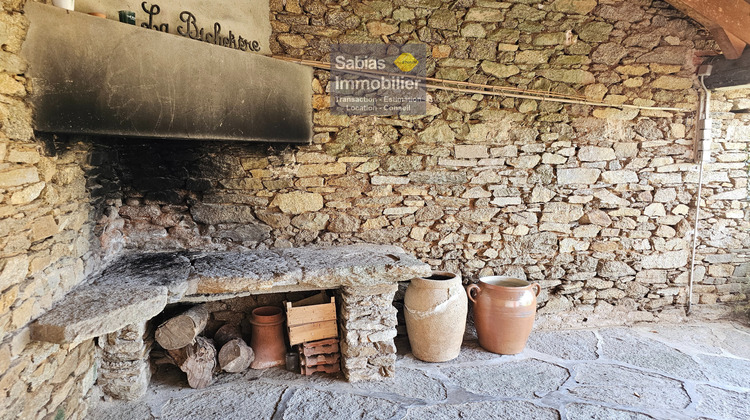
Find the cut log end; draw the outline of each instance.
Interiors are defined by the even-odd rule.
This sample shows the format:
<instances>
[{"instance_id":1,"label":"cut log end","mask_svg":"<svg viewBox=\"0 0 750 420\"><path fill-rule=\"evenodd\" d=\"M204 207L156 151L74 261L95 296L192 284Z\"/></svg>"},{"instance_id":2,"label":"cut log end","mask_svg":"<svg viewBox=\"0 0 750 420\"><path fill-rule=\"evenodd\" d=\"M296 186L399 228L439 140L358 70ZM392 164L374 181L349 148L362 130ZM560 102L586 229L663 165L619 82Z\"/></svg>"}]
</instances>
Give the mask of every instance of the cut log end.
<instances>
[{"instance_id":1,"label":"cut log end","mask_svg":"<svg viewBox=\"0 0 750 420\"><path fill-rule=\"evenodd\" d=\"M213 374L216 364L216 350L211 340L198 336L200 337L196 337L195 343L182 348L168 351L169 356L180 369L187 374L188 383L192 388L199 389L207 386L213 381Z\"/></svg>"},{"instance_id":2,"label":"cut log end","mask_svg":"<svg viewBox=\"0 0 750 420\"><path fill-rule=\"evenodd\" d=\"M209 317L209 313L204 305L196 305L181 314L171 318L159 326L155 332L155 339L160 346L167 350L174 350L183 348L193 343L197 335L201 333L205 327Z\"/></svg>"},{"instance_id":3,"label":"cut log end","mask_svg":"<svg viewBox=\"0 0 750 420\"><path fill-rule=\"evenodd\" d=\"M249 368L250 364L254 361L255 357L253 350L240 338L231 340L221 347L218 355L219 365L223 371L233 373L241 372Z\"/></svg>"}]
</instances>

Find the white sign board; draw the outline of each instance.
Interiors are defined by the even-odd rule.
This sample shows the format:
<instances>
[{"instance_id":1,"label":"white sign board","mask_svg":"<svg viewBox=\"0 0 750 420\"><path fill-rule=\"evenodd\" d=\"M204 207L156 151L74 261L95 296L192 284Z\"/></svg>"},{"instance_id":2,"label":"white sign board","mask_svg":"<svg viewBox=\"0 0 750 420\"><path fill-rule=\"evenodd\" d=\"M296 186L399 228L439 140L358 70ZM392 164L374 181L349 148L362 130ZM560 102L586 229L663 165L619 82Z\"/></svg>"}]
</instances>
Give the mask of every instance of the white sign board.
<instances>
[{"instance_id":1,"label":"white sign board","mask_svg":"<svg viewBox=\"0 0 750 420\"><path fill-rule=\"evenodd\" d=\"M269 39L271 34L271 28L269 18L269 0L151 0L147 1L137 0L75 0L75 11L86 13L104 13L108 19L120 20L120 11L134 12L135 18L135 25L144 30L156 30L214 44L249 52L270 55Z\"/></svg>"}]
</instances>

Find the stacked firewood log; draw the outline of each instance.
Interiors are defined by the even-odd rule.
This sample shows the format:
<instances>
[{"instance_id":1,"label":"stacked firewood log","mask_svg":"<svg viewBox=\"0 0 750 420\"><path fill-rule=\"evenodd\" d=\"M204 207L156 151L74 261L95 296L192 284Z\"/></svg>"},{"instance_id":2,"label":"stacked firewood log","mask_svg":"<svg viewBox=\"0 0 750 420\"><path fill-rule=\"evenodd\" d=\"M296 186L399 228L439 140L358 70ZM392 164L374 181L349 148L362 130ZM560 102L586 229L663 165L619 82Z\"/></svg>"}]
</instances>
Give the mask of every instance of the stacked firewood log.
<instances>
[{"instance_id":1,"label":"stacked firewood log","mask_svg":"<svg viewBox=\"0 0 750 420\"><path fill-rule=\"evenodd\" d=\"M256 354L243 337L249 338L251 326L248 321L249 311L254 305L238 305L232 308L215 302L193 306L170 317L155 329L154 339L164 351L151 352L156 364L165 363L175 365L186 374L189 386L193 388L204 388L212 383L215 373L222 371L233 373L242 372L252 367L253 360L257 365ZM287 326L285 339L299 358L296 366L287 365L288 369L308 376L316 372L332 374L340 372L340 358L335 305L334 299L323 292L293 303L285 302ZM264 351L258 348L258 359L263 359ZM288 357L290 361L296 360Z\"/></svg>"},{"instance_id":2,"label":"stacked firewood log","mask_svg":"<svg viewBox=\"0 0 750 420\"><path fill-rule=\"evenodd\" d=\"M228 372L240 372L246 370L254 359L254 352L243 339L239 328L235 325L227 324L218 329L211 339L199 335L204 331L210 315L205 305L196 305L184 312L167 320L158 327L155 332L155 340L166 352L167 359L186 373L189 385L193 388L204 388L212 382L214 371L219 369Z\"/></svg>"}]
</instances>

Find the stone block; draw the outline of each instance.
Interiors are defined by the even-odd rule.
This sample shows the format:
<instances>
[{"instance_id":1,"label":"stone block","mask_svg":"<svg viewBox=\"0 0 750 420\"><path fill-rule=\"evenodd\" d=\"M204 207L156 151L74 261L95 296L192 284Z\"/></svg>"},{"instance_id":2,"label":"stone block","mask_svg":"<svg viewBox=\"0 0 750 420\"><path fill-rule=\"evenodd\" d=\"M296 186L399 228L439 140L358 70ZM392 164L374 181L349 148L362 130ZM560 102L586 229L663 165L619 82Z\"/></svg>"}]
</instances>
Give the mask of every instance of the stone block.
<instances>
[{"instance_id":1,"label":"stone block","mask_svg":"<svg viewBox=\"0 0 750 420\"><path fill-rule=\"evenodd\" d=\"M542 203L549 202L557 194L553 191L545 187L537 185L532 191L530 199L530 203Z\"/></svg>"},{"instance_id":2,"label":"stone block","mask_svg":"<svg viewBox=\"0 0 750 420\"><path fill-rule=\"evenodd\" d=\"M597 4L596 0L555 0L551 7L552 10L564 13L584 15L588 14Z\"/></svg>"},{"instance_id":3,"label":"stone block","mask_svg":"<svg viewBox=\"0 0 750 420\"><path fill-rule=\"evenodd\" d=\"M596 79L593 73L584 70L576 69L549 69L538 71L541 76L553 81L578 85L587 85L595 83Z\"/></svg>"},{"instance_id":4,"label":"stone block","mask_svg":"<svg viewBox=\"0 0 750 420\"><path fill-rule=\"evenodd\" d=\"M346 163L336 162L338 163L309 164L302 165L298 168L297 175L299 177L305 177L327 175L340 175L346 173Z\"/></svg>"},{"instance_id":5,"label":"stone block","mask_svg":"<svg viewBox=\"0 0 750 420\"><path fill-rule=\"evenodd\" d=\"M599 264L597 271L599 276L609 278L617 278L631 276L636 274L635 270L630 267L629 265L624 262L620 261L604 261Z\"/></svg>"},{"instance_id":6,"label":"stone block","mask_svg":"<svg viewBox=\"0 0 750 420\"><path fill-rule=\"evenodd\" d=\"M635 276L635 280L640 283L659 284L667 282L667 272L663 270L640 270Z\"/></svg>"},{"instance_id":7,"label":"stone block","mask_svg":"<svg viewBox=\"0 0 750 420\"><path fill-rule=\"evenodd\" d=\"M458 25L455 13L451 10L443 9L437 9L430 17L428 23L431 28L436 29L452 30L453 31L457 30L457 25Z\"/></svg>"},{"instance_id":8,"label":"stone block","mask_svg":"<svg viewBox=\"0 0 750 420\"><path fill-rule=\"evenodd\" d=\"M31 237L32 241L37 241L54 235L58 232L59 228L53 216L48 215L40 218L34 221L32 225L32 233Z\"/></svg>"},{"instance_id":9,"label":"stone block","mask_svg":"<svg viewBox=\"0 0 750 420\"><path fill-rule=\"evenodd\" d=\"M601 172L599 169L589 168L559 168L557 171L557 185L578 184L594 184L598 179Z\"/></svg>"},{"instance_id":10,"label":"stone block","mask_svg":"<svg viewBox=\"0 0 750 420\"><path fill-rule=\"evenodd\" d=\"M373 176L371 179L371 183L374 185L391 185L389 184L397 185L401 185L408 184L410 181L408 177L394 176Z\"/></svg>"},{"instance_id":11,"label":"stone block","mask_svg":"<svg viewBox=\"0 0 750 420\"><path fill-rule=\"evenodd\" d=\"M684 65L688 63L690 53L688 48L680 46L664 46L662 47L658 47L652 51L642 55L636 59L637 63L659 64L676 65Z\"/></svg>"},{"instance_id":12,"label":"stone block","mask_svg":"<svg viewBox=\"0 0 750 420\"><path fill-rule=\"evenodd\" d=\"M665 216L666 212L663 203L652 203L643 210L643 214L650 217L654 217Z\"/></svg>"},{"instance_id":13,"label":"stone block","mask_svg":"<svg viewBox=\"0 0 750 420\"><path fill-rule=\"evenodd\" d=\"M501 22L504 18L504 11L500 9L496 9L480 7L471 7L468 11L465 17L464 16L464 21L471 22L475 21L478 22Z\"/></svg>"},{"instance_id":14,"label":"stone block","mask_svg":"<svg viewBox=\"0 0 750 420\"><path fill-rule=\"evenodd\" d=\"M586 24L578 31L579 37L582 41L589 42L604 42L608 40L609 36L613 29L613 25L603 22L593 22Z\"/></svg>"},{"instance_id":15,"label":"stone block","mask_svg":"<svg viewBox=\"0 0 750 420\"><path fill-rule=\"evenodd\" d=\"M537 155L523 155L518 157L509 159L508 162L509 165L519 169L530 169L535 167L541 160L541 156Z\"/></svg>"},{"instance_id":16,"label":"stone block","mask_svg":"<svg viewBox=\"0 0 750 420\"><path fill-rule=\"evenodd\" d=\"M547 63L551 54L551 51L539 50L525 50L517 53L516 56L515 62L519 64L542 64Z\"/></svg>"},{"instance_id":17,"label":"stone block","mask_svg":"<svg viewBox=\"0 0 750 420\"><path fill-rule=\"evenodd\" d=\"M4 290L11 286L22 282L27 276L29 269L29 257L26 255L20 255L0 260L0 267L2 267L0 274L0 291Z\"/></svg>"},{"instance_id":18,"label":"stone block","mask_svg":"<svg viewBox=\"0 0 750 420\"><path fill-rule=\"evenodd\" d=\"M612 148L593 146L582 146L578 152L578 157L581 161L588 162L604 161L613 160L617 158L617 156Z\"/></svg>"},{"instance_id":19,"label":"stone block","mask_svg":"<svg viewBox=\"0 0 750 420\"><path fill-rule=\"evenodd\" d=\"M454 154L457 159L475 159L488 158L489 156L487 146L479 145L455 145L454 148Z\"/></svg>"},{"instance_id":20,"label":"stone block","mask_svg":"<svg viewBox=\"0 0 750 420\"><path fill-rule=\"evenodd\" d=\"M27 167L25 168L20 168L8 170L0 173L0 188L7 188L40 182L38 171L35 167Z\"/></svg>"},{"instance_id":21,"label":"stone block","mask_svg":"<svg viewBox=\"0 0 750 420\"><path fill-rule=\"evenodd\" d=\"M544 205L544 211L541 218L541 222L570 223L579 219L584 215L582 205L566 203L564 202L551 202Z\"/></svg>"},{"instance_id":22,"label":"stone block","mask_svg":"<svg viewBox=\"0 0 750 420\"><path fill-rule=\"evenodd\" d=\"M127 375L123 375L115 366L110 367L105 363L100 367L99 382L104 393L114 398L130 401L137 400L146 393L151 376L151 371L148 361L139 361L130 369Z\"/></svg>"},{"instance_id":23,"label":"stone block","mask_svg":"<svg viewBox=\"0 0 750 420\"><path fill-rule=\"evenodd\" d=\"M607 227L611 225L612 221L608 214L601 210L592 210L584 215L580 220L580 223L587 224L591 224L598 225L603 227Z\"/></svg>"},{"instance_id":24,"label":"stone block","mask_svg":"<svg viewBox=\"0 0 750 420\"><path fill-rule=\"evenodd\" d=\"M277 206L284 214L299 214L313 211L317 211L323 208L323 199L321 195L317 193L311 193L299 191L293 191L295 192L277 194L269 205L272 207Z\"/></svg>"},{"instance_id":25,"label":"stone block","mask_svg":"<svg viewBox=\"0 0 750 420\"><path fill-rule=\"evenodd\" d=\"M601 227L594 225L583 225L578 227L573 230L573 236L579 238L587 238L596 237L600 231Z\"/></svg>"},{"instance_id":26,"label":"stone block","mask_svg":"<svg viewBox=\"0 0 750 420\"><path fill-rule=\"evenodd\" d=\"M40 152L34 149L20 148L11 148L7 155L6 160L10 162L25 164L37 164L40 160Z\"/></svg>"},{"instance_id":27,"label":"stone block","mask_svg":"<svg viewBox=\"0 0 750 420\"><path fill-rule=\"evenodd\" d=\"M566 163L568 159L564 156L556 154L550 153L544 153L542 157L542 163L547 164L562 164Z\"/></svg>"},{"instance_id":28,"label":"stone block","mask_svg":"<svg viewBox=\"0 0 750 420\"><path fill-rule=\"evenodd\" d=\"M502 80L520 73L520 70L518 66L511 64L502 64L491 61L483 61L481 65L481 70L490 75L494 76L501 80Z\"/></svg>"},{"instance_id":29,"label":"stone block","mask_svg":"<svg viewBox=\"0 0 750 420\"><path fill-rule=\"evenodd\" d=\"M35 321L31 326L31 339L55 343L76 343L115 331L129 324L145 322L160 313L167 304L167 287L109 286L82 286L69 293L58 304Z\"/></svg>"},{"instance_id":30,"label":"stone block","mask_svg":"<svg viewBox=\"0 0 750 420\"><path fill-rule=\"evenodd\" d=\"M725 200L742 200L748 198L748 193L746 189L736 189L717 194L715 194L707 198L708 201Z\"/></svg>"},{"instance_id":31,"label":"stone block","mask_svg":"<svg viewBox=\"0 0 750 420\"><path fill-rule=\"evenodd\" d=\"M194 220L198 223L213 225L224 223L251 223L258 221L253 215L252 207L247 205L219 204L201 203L197 203L190 207L190 212Z\"/></svg>"},{"instance_id":32,"label":"stone block","mask_svg":"<svg viewBox=\"0 0 750 420\"><path fill-rule=\"evenodd\" d=\"M523 200L519 197L498 197L493 199L490 203L500 207L509 206L516 206L522 204Z\"/></svg>"},{"instance_id":33,"label":"stone block","mask_svg":"<svg viewBox=\"0 0 750 420\"><path fill-rule=\"evenodd\" d=\"M412 181L419 184L464 184L467 180L465 173L458 172L436 171L419 171L408 174L408 178Z\"/></svg>"},{"instance_id":34,"label":"stone block","mask_svg":"<svg viewBox=\"0 0 750 420\"><path fill-rule=\"evenodd\" d=\"M684 90L691 89L693 85L693 79L666 75L659 77L651 83L652 88L671 90Z\"/></svg>"},{"instance_id":35,"label":"stone block","mask_svg":"<svg viewBox=\"0 0 750 420\"><path fill-rule=\"evenodd\" d=\"M617 170L615 171L607 171L602 173L602 181L606 183L614 184L633 183L638 183L638 178L637 174L633 171L625 170Z\"/></svg>"}]
</instances>

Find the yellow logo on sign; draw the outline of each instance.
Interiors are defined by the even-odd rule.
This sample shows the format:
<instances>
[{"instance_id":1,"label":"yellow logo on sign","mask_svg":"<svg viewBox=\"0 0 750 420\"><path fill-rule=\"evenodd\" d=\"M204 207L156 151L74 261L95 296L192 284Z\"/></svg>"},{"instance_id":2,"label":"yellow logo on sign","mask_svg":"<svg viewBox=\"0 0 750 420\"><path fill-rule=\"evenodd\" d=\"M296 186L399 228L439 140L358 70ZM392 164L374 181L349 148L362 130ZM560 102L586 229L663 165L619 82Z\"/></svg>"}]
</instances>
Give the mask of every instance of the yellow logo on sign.
<instances>
[{"instance_id":1,"label":"yellow logo on sign","mask_svg":"<svg viewBox=\"0 0 750 420\"><path fill-rule=\"evenodd\" d=\"M406 73L410 71L415 67L416 67L419 62L414 56L409 53L402 53L393 63L402 71Z\"/></svg>"}]
</instances>

